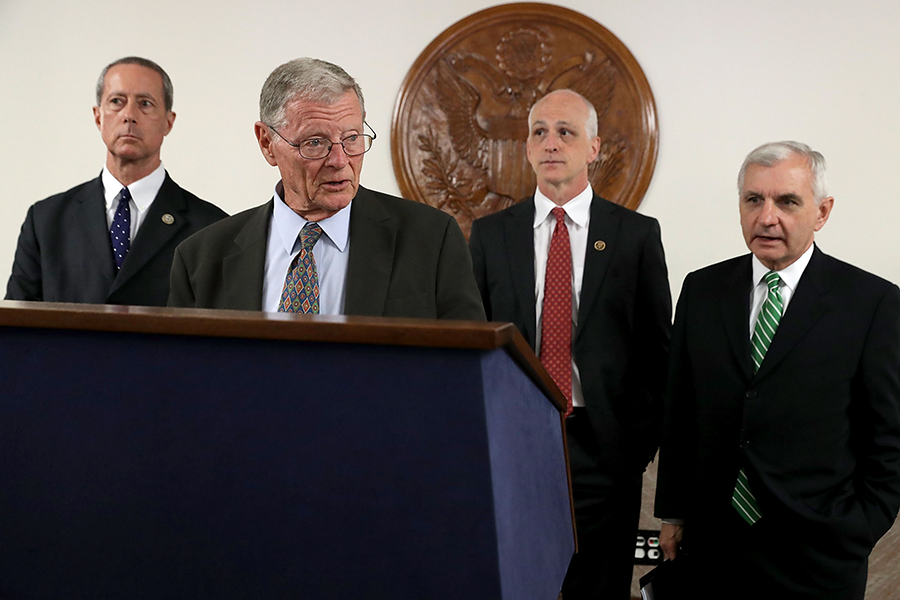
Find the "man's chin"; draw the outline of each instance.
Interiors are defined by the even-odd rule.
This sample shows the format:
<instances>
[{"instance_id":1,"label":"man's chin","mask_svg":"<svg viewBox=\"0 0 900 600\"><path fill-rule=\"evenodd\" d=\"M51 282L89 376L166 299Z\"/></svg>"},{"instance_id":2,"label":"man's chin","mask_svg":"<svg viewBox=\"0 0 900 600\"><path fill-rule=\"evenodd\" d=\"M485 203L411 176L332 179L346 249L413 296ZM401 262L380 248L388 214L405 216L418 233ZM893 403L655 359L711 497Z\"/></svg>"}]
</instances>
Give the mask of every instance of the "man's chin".
<instances>
[{"instance_id":1,"label":"man's chin","mask_svg":"<svg viewBox=\"0 0 900 600\"><path fill-rule=\"evenodd\" d=\"M352 188L348 188L339 192L320 194L315 200L314 204L330 212L337 212L347 207L355 196L356 190Z\"/></svg>"},{"instance_id":2,"label":"man's chin","mask_svg":"<svg viewBox=\"0 0 900 600\"><path fill-rule=\"evenodd\" d=\"M785 259L785 251L784 247L778 248L763 246L755 244L750 247L752 252L761 263L769 269L778 270L777 266L781 264Z\"/></svg>"},{"instance_id":3,"label":"man's chin","mask_svg":"<svg viewBox=\"0 0 900 600\"><path fill-rule=\"evenodd\" d=\"M120 142L122 141L116 143L112 150L114 155L120 159L128 161L135 161L144 158L146 154L142 145L138 142Z\"/></svg>"}]
</instances>

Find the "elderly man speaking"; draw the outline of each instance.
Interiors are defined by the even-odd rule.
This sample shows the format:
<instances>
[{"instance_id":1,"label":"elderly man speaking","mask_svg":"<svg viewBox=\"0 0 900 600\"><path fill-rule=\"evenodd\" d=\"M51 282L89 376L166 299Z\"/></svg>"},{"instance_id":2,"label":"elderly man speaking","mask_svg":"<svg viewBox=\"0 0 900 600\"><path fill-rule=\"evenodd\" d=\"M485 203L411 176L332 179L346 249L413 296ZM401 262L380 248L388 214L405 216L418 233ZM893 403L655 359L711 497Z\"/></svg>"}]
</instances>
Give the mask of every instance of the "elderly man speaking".
<instances>
[{"instance_id":1,"label":"elderly man speaking","mask_svg":"<svg viewBox=\"0 0 900 600\"><path fill-rule=\"evenodd\" d=\"M337 65L311 58L300 58L281 65L267 78L260 96L260 119L254 127L261 154L270 165L278 167L281 177L269 202L236 215L188 239L177 249L171 273L170 306L356 315L475 320L485 320L464 237L454 218L432 207L362 188L359 183L364 155L371 147L376 135L365 122L364 98L358 83Z\"/></svg>"}]
</instances>

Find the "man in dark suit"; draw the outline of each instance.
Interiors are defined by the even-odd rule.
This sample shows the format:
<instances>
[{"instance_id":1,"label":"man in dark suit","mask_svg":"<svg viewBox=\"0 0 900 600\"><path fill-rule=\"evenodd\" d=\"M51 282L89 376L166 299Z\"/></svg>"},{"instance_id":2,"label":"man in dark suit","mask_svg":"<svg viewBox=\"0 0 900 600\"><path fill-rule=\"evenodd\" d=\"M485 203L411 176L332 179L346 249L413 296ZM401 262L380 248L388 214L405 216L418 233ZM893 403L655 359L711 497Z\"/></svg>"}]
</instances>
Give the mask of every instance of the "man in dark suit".
<instances>
[{"instance_id":1,"label":"man in dark suit","mask_svg":"<svg viewBox=\"0 0 900 600\"><path fill-rule=\"evenodd\" d=\"M676 312L655 512L664 521L661 543L668 559L684 551L689 597L862 599L865 593L868 555L879 538L890 528L900 507L900 288L821 252L814 244L814 234L825 225L835 200L826 194L823 156L797 141L766 144L747 155L739 176L741 228L751 253L687 275Z\"/></svg>"},{"instance_id":2,"label":"man in dark suit","mask_svg":"<svg viewBox=\"0 0 900 600\"><path fill-rule=\"evenodd\" d=\"M171 277L170 306L360 315L484 320L484 314L471 271L471 261L461 232L454 218L431 207L362 188L358 183L364 155L376 136L366 133L364 101L359 85L340 66L304 57L279 66L267 79L260 95L260 119L255 126L258 144L265 159L281 173L272 201L222 221L186 241L176 251Z\"/></svg>"},{"instance_id":3,"label":"man in dark suit","mask_svg":"<svg viewBox=\"0 0 900 600\"><path fill-rule=\"evenodd\" d=\"M166 72L154 62L139 57L127 57L111 63L100 73L94 117L107 150L106 166L98 178L34 204L28 211L20 235L5 299L57 302L100 303L166 306L169 274L175 246L192 234L227 214L179 187L162 167L159 150L175 119L172 84Z\"/></svg>"},{"instance_id":4,"label":"man in dark suit","mask_svg":"<svg viewBox=\"0 0 900 600\"><path fill-rule=\"evenodd\" d=\"M538 186L534 197L473 223L470 245L477 281L489 320L513 322L536 351L574 407L566 422L579 548L570 565L563 587L564 600L586 598L629 599L641 497L642 472L656 453L669 340L671 300L658 222L595 196L588 182L588 168L600 151L596 111L587 100L570 90L558 90L537 101L530 114L527 156L537 176Z\"/></svg>"}]
</instances>

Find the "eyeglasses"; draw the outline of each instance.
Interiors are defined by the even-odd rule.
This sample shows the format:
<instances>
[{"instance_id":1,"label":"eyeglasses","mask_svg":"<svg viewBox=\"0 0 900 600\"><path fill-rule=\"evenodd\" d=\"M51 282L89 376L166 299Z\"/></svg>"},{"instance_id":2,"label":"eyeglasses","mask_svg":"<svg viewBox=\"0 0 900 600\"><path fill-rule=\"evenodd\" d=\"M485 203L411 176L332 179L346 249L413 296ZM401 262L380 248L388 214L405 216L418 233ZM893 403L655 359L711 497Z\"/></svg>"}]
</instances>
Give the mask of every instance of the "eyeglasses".
<instances>
[{"instance_id":1,"label":"eyeglasses","mask_svg":"<svg viewBox=\"0 0 900 600\"><path fill-rule=\"evenodd\" d=\"M301 157L311 160L324 159L329 155L335 143L326 138L309 138L298 143L294 143L286 139L272 125L266 125L283 140L290 145L297 148ZM371 149L372 145L377 136L373 129L364 122L364 126L369 128L372 134L353 134L341 139L339 143L347 156L353 157L361 155Z\"/></svg>"}]
</instances>

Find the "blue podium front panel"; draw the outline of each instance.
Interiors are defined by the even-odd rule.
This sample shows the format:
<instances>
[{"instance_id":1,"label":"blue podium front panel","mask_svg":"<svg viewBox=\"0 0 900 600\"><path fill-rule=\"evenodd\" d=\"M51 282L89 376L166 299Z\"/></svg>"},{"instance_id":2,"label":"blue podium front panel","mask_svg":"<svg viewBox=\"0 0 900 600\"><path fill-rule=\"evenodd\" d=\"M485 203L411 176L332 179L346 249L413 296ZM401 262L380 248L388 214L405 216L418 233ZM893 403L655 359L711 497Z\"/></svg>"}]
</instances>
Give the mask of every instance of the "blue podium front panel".
<instances>
[{"instance_id":1,"label":"blue podium front panel","mask_svg":"<svg viewBox=\"0 0 900 600\"><path fill-rule=\"evenodd\" d=\"M499 396L485 413L484 392L497 393L496 385L482 383L482 356L476 351L34 329L0 328L0 598L389 598L470 599L502 597L499 569L511 561L506 539L524 523L496 524L494 495L519 484L517 475L492 484L492 473L505 461L487 434L513 409L504 405L516 399ZM516 437L513 421L500 437Z\"/></svg>"}]
</instances>

